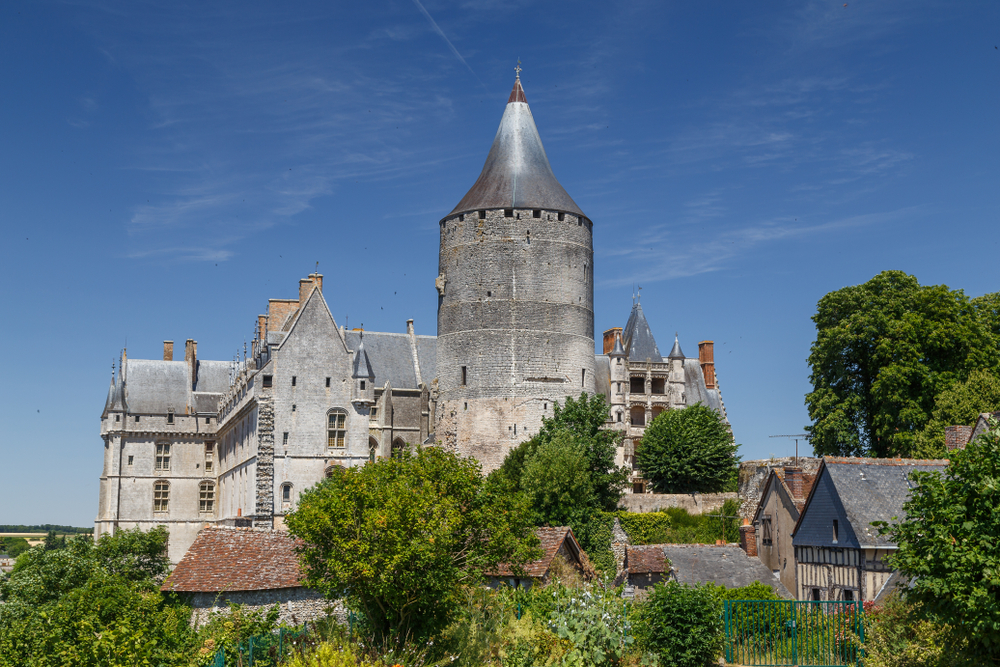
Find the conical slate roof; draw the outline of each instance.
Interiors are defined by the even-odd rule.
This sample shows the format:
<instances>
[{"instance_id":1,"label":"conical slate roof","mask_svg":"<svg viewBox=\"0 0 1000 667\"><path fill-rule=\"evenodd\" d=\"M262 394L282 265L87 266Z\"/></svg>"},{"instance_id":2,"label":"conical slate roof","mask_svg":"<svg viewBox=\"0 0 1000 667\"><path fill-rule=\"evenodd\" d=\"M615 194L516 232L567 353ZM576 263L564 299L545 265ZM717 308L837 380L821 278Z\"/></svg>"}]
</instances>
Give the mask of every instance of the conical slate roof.
<instances>
[{"instance_id":1,"label":"conical slate roof","mask_svg":"<svg viewBox=\"0 0 1000 667\"><path fill-rule=\"evenodd\" d=\"M370 379L375 377L368 355L364 348L363 338L363 334L358 348L355 354L352 378L366 378Z\"/></svg>"},{"instance_id":2,"label":"conical slate roof","mask_svg":"<svg viewBox=\"0 0 1000 667\"><path fill-rule=\"evenodd\" d=\"M555 177L549 162L518 78L515 82L498 130L482 171L477 181L449 215L480 209L521 208L556 210L583 216L582 212Z\"/></svg>"},{"instance_id":3,"label":"conical slate roof","mask_svg":"<svg viewBox=\"0 0 1000 667\"><path fill-rule=\"evenodd\" d=\"M613 349L611 352L611 356L625 356L625 351L622 344L621 337L616 334Z\"/></svg>"},{"instance_id":4,"label":"conical slate roof","mask_svg":"<svg viewBox=\"0 0 1000 667\"><path fill-rule=\"evenodd\" d=\"M662 357L644 314L640 304L635 303L628 321L623 331L624 346L628 353L629 361L645 361L649 359L655 362L662 362Z\"/></svg>"},{"instance_id":5,"label":"conical slate roof","mask_svg":"<svg viewBox=\"0 0 1000 667\"><path fill-rule=\"evenodd\" d=\"M676 358L683 359L686 358L679 345L679 341L677 336L675 333L675 341L672 349L669 354L667 358L672 359Z\"/></svg>"}]
</instances>

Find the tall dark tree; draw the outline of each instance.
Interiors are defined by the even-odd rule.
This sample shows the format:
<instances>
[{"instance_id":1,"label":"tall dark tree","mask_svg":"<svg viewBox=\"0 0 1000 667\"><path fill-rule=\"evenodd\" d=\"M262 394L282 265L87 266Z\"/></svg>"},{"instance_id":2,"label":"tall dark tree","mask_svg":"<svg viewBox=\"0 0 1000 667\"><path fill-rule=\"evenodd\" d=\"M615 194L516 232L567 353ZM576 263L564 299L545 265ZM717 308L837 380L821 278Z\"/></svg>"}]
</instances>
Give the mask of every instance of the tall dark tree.
<instances>
[{"instance_id":1,"label":"tall dark tree","mask_svg":"<svg viewBox=\"0 0 1000 667\"><path fill-rule=\"evenodd\" d=\"M657 493L709 493L723 491L732 478L738 466L737 446L728 426L714 410L699 403L679 410L668 410L659 414L645 430L641 443L636 452L636 464Z\"/></svg>"},{"instance_id":2,"label":"tall dark tree","mask_svg":"<svg viewBox=\"0 0 1000 667\"><path fill-rule=\"evenodd\" d=\"M939 393L977 368L997 371L1000 361L996 332L1000 327L1000 296L994 294L970 300L961 290L952 290L943 285L921 287L916 278L900 271L885 271L862 285L847 287L827 294L819 301L814 320L818 332L809 357L813 390L805 398L811 420L812 447L817 454L888 457L908 455L914 451L918 433L927 425Z\"/></svg>"}]
</instances>

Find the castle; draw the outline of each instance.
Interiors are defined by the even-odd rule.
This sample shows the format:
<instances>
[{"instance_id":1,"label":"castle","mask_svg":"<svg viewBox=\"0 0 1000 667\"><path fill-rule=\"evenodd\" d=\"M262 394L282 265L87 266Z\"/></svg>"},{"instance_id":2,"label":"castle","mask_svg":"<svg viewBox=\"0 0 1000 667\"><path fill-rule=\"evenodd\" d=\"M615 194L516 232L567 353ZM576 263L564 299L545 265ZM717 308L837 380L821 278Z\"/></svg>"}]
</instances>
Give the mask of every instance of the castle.
<instances>
[{"instance_id":1,"label":"castle","mask_svg":"<svg viewBox=\"0 0 1000 667\"><path fill-rule=\"evenodd\" d=\"M333 466L356 466L416 444L437 444L478 459L486 472L499 466L510 449L535 434L558 402L581 393L604 394L610 407L607 427L624 432L617 463L629 466L646 424L661 411L701 403L726 416L716 378L711 340L699 343L699 358L686 358L676 337L668 357L662 357L639 303L634 302L626 326L604 332L602 354L595 354L593 295L593 225L553 175L518 76L479 179L440 224L437 336L418 336L410 319L404 333L369 332L337 325L324 296L323 276L317 272L300 281L297 299L269 299L267 313L258 316L249 356L238 362L199 360L196 341L186 341L183 361L174 360L173 342L165 342L162 360L128 359L124 351L111 383L100 425L105 452L94 537L122 528L164 526L170 529L169 557L177 563L205 524L281 527L302 491L322 480ZM632 491L645 490L638 470Z\"/></svg>"}]
</instances>

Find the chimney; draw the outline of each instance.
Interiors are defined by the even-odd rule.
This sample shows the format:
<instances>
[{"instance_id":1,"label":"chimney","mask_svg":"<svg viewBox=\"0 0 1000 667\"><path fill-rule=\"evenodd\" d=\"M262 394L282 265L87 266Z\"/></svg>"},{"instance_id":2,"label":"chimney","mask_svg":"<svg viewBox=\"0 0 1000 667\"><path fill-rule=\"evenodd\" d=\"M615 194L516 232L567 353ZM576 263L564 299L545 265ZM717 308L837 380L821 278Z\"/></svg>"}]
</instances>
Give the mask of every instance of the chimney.
<instances>
[{"instance_id":1,"label":"chimney","mask_svg":"<svg viewBox=\"0 0 1000 667\"><path fill-rule=\"evenodd\" d=\"M620 327L615 327L605 331L603 335L603 354L609 354L614 349L614 345L616 338L620 338L623 329Z\"/></svg>"},{"instance_id":2,"label":"chimney","mask_svg":"<svg viewBox=\"0 0 1000 667\"><path fill-rule=\"evenodd\" d=\"M260 314L258 317L258 324L259 340L261 341L262 345L266 345L267 324L268 320L267 315Z\"/></svg>"},{"instance_id":3,"label":"chimney","mask_svg":"<svg viewBox=\"0 0 1000 667\"><path fill-rule=\"evenodd\" d=\"M197 346L197 342L192 339L187 339L185 346L185 361L189 367L191 388L195 386L197 374L197 356L196 352Z\"/></svg>"},{"instance_id":4,"label":"chimney","mask_svg":"<svg viewBox=\"0 0 1000 667\"><path fill-rule=\"evenodd\" d=\"M803 500L803 468L787 466L784 469L784 480L790 491L794 500Z\"/></svg>"},{"instance_id":5,"label":"chimney","mask_svg":"<svg viewBox=\"0 0 1000 667\"><path fill-rule=\"evenodd\" d=\"M309 277L299 281L299 304L304 305L305 301L312 291L314 286L313 278Z\"/></svg>"},{"instance_id":6,"label":"chimney","mask_svg":"<svg viewBox=\"0 0 1000 667\"><path fill-rule=\"evenodd\" d=\"M415 373L416 383L419 388L423 385L419 362L418 347L415 332L414 323L414 319L408 319L406 323L407 327L407 332L411 350L412 361Z\"/></svg>"},{"instance_id":7,"label":"chimney","mask_svg":"<svg viewBox=\"0 0 1000 667\"><path fill-rule=\"evenodd\" d=\"M163 361L173 361L173 341L163 341Z\"/></svg>"},{"instance_id":8,"label":"chimney","mask_svg":"<svg viewBox=\"0 0 1000 667\"><path fill-rule=\"evenodd\" d=\"M974 430L974 426L959 425L945 426L945 437L946 447L948 451L952 451L956 449L964 449L971 439Z\"/></svg>"},{"instance_id":9,"label":"chimney","mask_svg":"<svg viewBox=\"0 0 1000 667\"><path fill-rule=\"evenodd\" d=\"M707 390L708 389L715 389L717 385L714 366L714 341L701 341L699 344L699 362L701 366Z\"/></svg>"},{"instance_id":10,"label":"chimney","mask_svg":"<svg viewBox=\"0 0 1000 667\"><path fill-rule=\"evenodd\" d=\"M322 291L323 275L318 273L309 274L309 278L311 278L316 288Z\"/></svg>"},{"instance_id":11,"label":"chimney","mask_svg":"<svg viewBox=\"0 0 1000 667\"><path fill-rule=\"evenodd\" d=\"M744 519L744 525L740 527L740 546L748 556L754 557L758 557L757 547L755 526L750 523L749 519Z\"/></svg>"}]
</instances>

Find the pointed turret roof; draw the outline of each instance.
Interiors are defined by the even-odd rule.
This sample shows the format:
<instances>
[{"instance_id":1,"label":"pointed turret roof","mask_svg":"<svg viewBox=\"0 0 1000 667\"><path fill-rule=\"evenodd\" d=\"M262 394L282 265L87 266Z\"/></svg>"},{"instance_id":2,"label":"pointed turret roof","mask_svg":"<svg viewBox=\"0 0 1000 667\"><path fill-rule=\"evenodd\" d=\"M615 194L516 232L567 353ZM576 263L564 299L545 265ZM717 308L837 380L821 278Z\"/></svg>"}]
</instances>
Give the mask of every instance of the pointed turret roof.
<instances>
[{"instance_id":1,"label":"pointed turret roof","mask_svg":"<svg viewBox=\"0 0 1000 667\"><path fill-rule=\"evenodd\" d=\"M127 361L123 352L114 386L113 395L110 396L110 405L106 410L117 412L128 412L128 406L126 390L126 382L124 370Z\"/></svg>"},{"instance_id":2,"label":"pointed turret roof","mask_svg":"<svg viewBox=\"0 0 1000 667\"><path fill-rule=\"evenodd\" d=\"M620 335L616 335L614 345L612 350L610 356L620 356L624 357L626 353L622 344L621 337Z\"/></svg>"},{"instance_id":3,"label":"pointed turret roof","mask_svg":"<svg viewBox=\"0 0 1000 667\"><path fill-rule=\"evenodd\" d=\"M675 334L675 341L673 346L667 358L670 359L676 359L674 358L684 359L685 356L681 350L677 334Z\"/></svg>"},{"instance_id":4,"label":"pointed turret roof","mask_svg":"<svg viewBox=\"0 0 1000 667\"><path fill-rule=\"evenodd\" d=\"M624 346L628 353L629 361L646 361L647 358L655 362L662 362L662 358L655 340L639 303L635 303L627 323L623 331Z\"/></svg>"},{"instance_id":5,"label":"pointed turret roof","mask_svg":"<svg viewBox=\"0 0 1000 667\"><path fill-rule=\"evenodd\" d=\"M359 346L355 354L352 378L366 378L370 379L375 377L368 355L364 348L363 332Z\"/></svg>"},{"instance_id":6,"label":"pointed turret roof","mask_svg":"<svg viewBox=\"0 0 1000 667\"><path fill-rule=\"evenodd\" d=\"M580 216L584 215L555 177L547 157L518 77L515 82L498 130L482 171L477 181L449 215L480 209L513 208L535 208L568 212Z\"/></svg>"}]
</instances>

